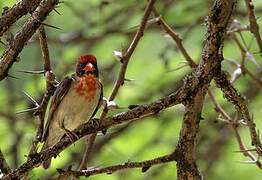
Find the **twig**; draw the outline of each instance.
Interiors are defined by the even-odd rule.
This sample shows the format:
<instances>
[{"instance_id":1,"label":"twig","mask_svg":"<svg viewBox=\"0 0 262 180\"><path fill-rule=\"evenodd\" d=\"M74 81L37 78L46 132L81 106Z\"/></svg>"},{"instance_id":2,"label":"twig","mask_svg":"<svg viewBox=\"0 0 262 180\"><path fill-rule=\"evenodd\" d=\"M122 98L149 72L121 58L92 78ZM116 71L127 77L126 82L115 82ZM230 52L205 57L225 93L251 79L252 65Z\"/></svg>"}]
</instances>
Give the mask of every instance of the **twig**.
<instances>
[{"instance_id":1,"label":"twig","mask_svg":"<svg viewBox=\"0 0 262 180\"><path fill-rule=\"evenodd\" d=\"M41 24L42 20L43 22L47 16L54 8L58 0L42 0L39 5L33 13L31 17L28 19L22 28L14 37L9 46L5 51L2 56L0 60L0 80L3 80L8 74L8 72L14 62L15 62L18 55L22 50L26 43L32 36Z\"/></svg>"},{"instance_id":2,"label":"twig","mask_svg":"<svg viewBox=\"0 0 262 180\"><path fill-rule=\"evenodd\" d=\"M128 49L124 55L122 59L123 64L119 73L117 80L115 84L112 92L108 100L111 101L114 99L117 93L120 86L123 85L127 66L131 56L133 53L140 39L143 35L143 32L146 25L147 20L152 10L154 4L156 0L150 0L146 9L143 17L139 28L135 36Z\"/></svg>"},{"instance_id":3,"label":"twig","mask_svg":"<svg viewBox=\"0 0 262 180\"><path fill-rule=\"evenodd\" d=\"M262 90L262 81L253 75L250 71L245 68L245 72L249 75L252 80L253 78L253 80Z\"/></svg>"},{"instance_id":4,"label":"twig","mask_svg":"<svg viewBox=\"0 0 262 180\"><path fill-rule=\"evenodd\" d=\"M108 99L110 101L114 100L115 97L119 90L120 86L124 84L125 75L128 63L130 59L130 58L134 51L140 39L143 35L144 30L146 26L147 20L152 10L154 4L156 0L150 0L145 10L139 27L129 47L124 55L121 60L122 64L121 69L118 75L118 77L115 83L111 93ZM94 134L93 133L89 139L89 140L88 144L86 148L85 154L82 161L81 165L79 168L79 170L86 168L88 159L88 157L93 147L94 142L96 138L97 133ZM100 119L103 119L106 115L108 111L107 107L105 107L102 112Z\"/></svg>"},{"instance_id":5,"label":"twig","mask_svg":"<svg viewBox=\"0 0 262 180\"><path fill-rule=\"evenodd\" d=\"M190 67L194 69L195 67L196 69L197 65L192 59L185 49L182 43L182 40L177 33L173 31L171 27L166 23L165 22L158 12L157 11L155 7L153 7L152 11L155 17L160 17L159 20L159 22L161 26L172 38L175 42L176 42L177 46L187 61Z\"/></svg>"},{"instance_id":6,"label":"twig","mask_svg":"<svg viewBox=\"0 0 262 180\"><path fill-rule=\"evenodd\" d=\"M50 59L49 54L48 47L45 30L43 25L41 25L38 30L38 32L40 43L42 54L44 62L44 72L50 71L51 70Z\"/></svg>"},{"instance_id":7,"label":"twig","mask_svg":"<svg viewBox=\"0 0 262 180\"><path fill-rule=\"evenodd\" d=\"M250 24L250 30L254 35L258 44L260 51L262 57L262 41L259 31L259 26L256 21L256 18L254 12L254 7L252 1L253 0L245 0L246 8L247 6L248 13Z\"/></svg>"},{"instance_id":8,"label":"twig","mask_svg":"<svg viewBox=\"0 0 262 180\"><path fill-rule=\"evenodd\" d=\"M231 125L232 128L238 143L241 151L243 151L243 153L246 157L247 156L254 161L255 161L255 164L261 169L262 169L262 165L261 162L259 162L257 158L254 156L252 152L248 151L248 149L245 145L240 136L235 125Z\"/></svg>"},{"instance_id":9,"label":"twig","mask_svg":"<svg viewBox=\"0 0 262 180\"><path fill-rule=\"evenodd\" d=\"M231 121L231 118L230 117L219 104L216 100L215 97L211 91L209 89L208 93L212 101L215 106L215 109L222 114L222 115L226 120Z\"/></svg>"},{"instance_id":10,"label":"twig","mask_svg":"<svg viewBox=\"0 0 262 180\"><path fill-rule=\"evenodd\" d=\"M20 70L17 72L21 72L29 74L44 74L44 71L43 70L37 71L24 70Z\"/></svg>"},{"instance_id":11,"label":"twig","mask_svg":"<svg viewBox=\"0 0 262 180\"><path fill-rule=\"evenodd\" d=\"M249 128L250 133L252 141L252 146L253 144L256 148L257 153L261 156L262 156L262 146L258 135L256 131L256 126L252 118L250 117L248 109L244 101L244 99L237 91L227 79L227 76L225 72L223 71L219 72L221 73L216 74L215 79L214 77L217 86L222 90L225 96L225 97L228 101L233 103L237 111L238 111L241 113Z\"/></svg>"},{"instance_id":12,"label":"twig","mask_svg":"<svg viewBox=\"0 0 262 180\"><path fill-rule=\"evenodd\" d=\"M44 62L44 72L46 80L46 91L39 107L37 110L37 115L39 116L38 120L39 119L37 127L37 131L32 144L29 154L29 156L35 153L36 153L38 143L41 141L43 133L44 125L44 119L48 103L55 90L55 76L51 70L50 59L49 55L48 46L46 39L46 34L43 25L41 25L38 30L38 32L40 43L43 58ZM24 175L23 180L26 180L28 175L29 171Z\"/></svg>"},{"instance_id":13,"label":"twig","mask_svg":"<svg viewBox=\"0 0 262 180\"><path fill-rule=\"evenodd\" d=\"M237 129L237 124L235 124L233 120L230 117L219 104L216 100L214 96L212 95L210 96L213 103L216 107L216 108L229 123L233 131L239 145L240 150L242 151L244 155L249 157L250 158L254 161L256 161L255 165L256 164L260 169L262 169L262 165L252 153L253 152L248 151L248 150L241 138Z\"/></svg>"},{"instance_id":14,"label":"twig","mask_svg":"<svg viewBox=\"0 0 262 180\"><path fill-rule=\"evenodd\" d=\"M142 172L144 172L150 168L152 166L169 162L175 161L177 157L175 156L178 156L174 153L172 153L172 154L156 158L151 160L136 162L128 162L118 165L111 166L103 168L88 168L87 170L77 171L65 171L61 169L58 169L58 172L65 178L72 176L79 177L79 176L83 176L88 177L97 174L105 174L103 173L111 174L116 171L133 168L142 168Z\"/></svg>"},{"instance_id":15,"label":"twig","mask_svg":"<svg viewBox=\"0 0 262 180\"><path fill-rule=\"evenodd\" d=\"M48 46L47 44L45 31L43 26L42 24L39 28L38 32L39 36L41 49L43 57L44 63L44 71L46 82L46 93L45 93L41 103L40 106L38 114L39 114L39 122L35 139L33 144L33 148L35 148L38 142L42 139L42 135L44 126L44 119L48 103L50 98L53 94L55 89L55 83L56 83L54 74L53 73L51 70L50 60L49 55ZM33 152L30 153L34 153L34 150Z\"/></svg>"},{"instance_id":16,"label":"twig","mask_svg":"<svg viewBox=\"0 0 262 180\"><path fill-rule=\"evenodd\" d=\"M12 170L7 163L3 154L0 148L0 169L3 174L8 174L12 172Z\"/></svg>"},{"instance_id":17,"label":"twig","mask_svg":"<svg viewBox=\"0 0 262 180\"><path fill-rule=\"evenodd\" d=\"M254 82L261 88L262 88L262 81L261 81L252 74L245 66L245 59L248 53L249 53L247 49L246 51L243 46L242 46L234 33L232 35L234 40L239 48L241 52L241 58L242 56L241 65L238 64L239 68L240 66L243 73L247 73ZM237 62L236 60L235 63Z\"/></svg>"}]
</instances>

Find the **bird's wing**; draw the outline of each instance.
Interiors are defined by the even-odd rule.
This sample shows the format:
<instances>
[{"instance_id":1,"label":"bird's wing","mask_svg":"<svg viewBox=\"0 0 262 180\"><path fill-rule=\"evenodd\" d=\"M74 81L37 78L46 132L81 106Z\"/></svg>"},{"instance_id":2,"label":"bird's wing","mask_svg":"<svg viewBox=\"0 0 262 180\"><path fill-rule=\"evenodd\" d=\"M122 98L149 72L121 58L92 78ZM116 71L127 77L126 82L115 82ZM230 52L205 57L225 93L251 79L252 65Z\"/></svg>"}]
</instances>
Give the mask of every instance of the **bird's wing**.
<instances>
[{"instance_id":1,"label":"bird's wing","mask_svg":"<svg viewBox=\"0 0 262 180\"><path fill-rule=\"evenodd\" d=\"M43 142L47 139L49 130L49 126L53 118L53 116L59 105L64 97L67 93L70 88L71 84L73 80L73 76L68 76L62 81L61 81L55 92L53 97L51 103L49 111L48 116L45 127L42 139L42 143Z\"/></svg>"},{"instance_id":2,"label":"bird's wing","mask_svg":"<svg viewBox=\"0 0 262 180\"><path fill-rule=\"evenodd\" d=\"M103 102L103 86L99 81L99 84L101 88L100 97L97 105L96 108L93 113L89 120L93 118L93 117L96 113L102 104Z\"/></svg>"}]
</instances>

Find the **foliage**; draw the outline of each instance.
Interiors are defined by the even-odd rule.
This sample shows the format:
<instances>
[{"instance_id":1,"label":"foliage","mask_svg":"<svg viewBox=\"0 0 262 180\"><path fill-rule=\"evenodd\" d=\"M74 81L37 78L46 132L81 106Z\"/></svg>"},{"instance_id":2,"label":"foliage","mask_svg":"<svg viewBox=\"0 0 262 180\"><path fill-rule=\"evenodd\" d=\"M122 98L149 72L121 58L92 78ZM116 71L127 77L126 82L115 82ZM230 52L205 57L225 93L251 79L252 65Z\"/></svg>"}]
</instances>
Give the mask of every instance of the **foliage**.
<instances>
[{"instance_id":1,"label":"foliage","mask_svg":"<svg viewBox=\"0 0 262 180\"><path fill-rule=\"evenodd\" d=\"M104 96L108 97L118 74L121 63L115 59L113 51L124 51L130 43L141 20L147 1L127 0L123 1L119 0L107 1L89 0L91 1L78 0L78 2L66 1L57 8L61 16L53 11L44 22L58 27L62 30L45 27L47 36L52 68L58 80L74 72L77 57L85 53L91 53L97 56L101 82L104 86ZM34 106L24 97L22 91L26 92L40 102L45 91L45 80L43 75L32 75L19 72L21 70L42 70L43 62L37 33L25 47L19 56L21 60L13 65L9 73L18 79L8 78L2 81L0 87L0 147L11 167L16 168L24 162L29 151L31 143L36 133L37 119L32 113L18 114L14 113ZM143 36L130 60L127 70L126 78L136 80L125 83L120 89L115 101L120 107L148 103L169 94L182 86L184 76L192 70L188 66L176 71L171 71L183 65L185 59L171 38L161 29L156 22L147 26ZM154 116L130 123L120 134L118 130L127 124L112 128L104 135L98 137L88 166L103 167L129 161L141 161L168 154L174 150L178 139L184 112L184 107L179 105L170 108ZM260 169L253 164L242 164L238 162L250 160L242 154L233 152L240 149L231 129L222 122L214 120L220 115L214 108L212 101L206 96L202 114L203 120L200 124L200 133L198 138L197 155L199 169L203 172L207 179L247 179L254 180L262 178ZM155 6L161 14L163 19L182 37L185 48L196 63L200 60L205 38L206 28L204 20L211 5L211 1L173 1L166 0L157 2ZM52 163L51 168L47 171L40 167L30 172L31 179L56 177L56 168L64 168L71 164L74 170L78 167L84 153L86 141L82 139L62 152ZM176 178L176 167L175 162L155 166L145 173L141 173L141 169L133 169L120 171L111 175L104 174L90 177L90 179L172 179ZM239 92L247 98L250 112L253 116L258 129L262 129L260 118L262 115L261 90L248 75L242 75L233 83ZM237 116L241 118L230 103L223 96L220 90L212 83L210 87L213 91L218 102L231 117ZM233 39L229 37L225 42L224 49L224 57L241 61L241 53ZM243 39L249 44L253 41L250 51L260 66L262 58L253 35L249 32L243 32ZM244 1L239 1L234 16L242 25L249 25L247 13ZM246 60L246 68L261 80L261 69L256 67L253 62ZM13 25L10 31L14 34L18 31L30 15L26 15ZM247 146L251 147L248 129L240 127L240 135ZM254 4L257 18L261 15L262 2L256 0ZM227 70L232 76L236 69L223 61L223 69ZM0 2L0 8L13 5L16 1L12 0ZM109 111L108 116L124 110ZM6 48L1 44L0 53ZM261 19L257 20L261 28ZM101 109L96 116L100 117ZM237 35L237 39L241 40L241 36ZM116 137L110 138L115 133Z\"/></svg>"}]
</instances>

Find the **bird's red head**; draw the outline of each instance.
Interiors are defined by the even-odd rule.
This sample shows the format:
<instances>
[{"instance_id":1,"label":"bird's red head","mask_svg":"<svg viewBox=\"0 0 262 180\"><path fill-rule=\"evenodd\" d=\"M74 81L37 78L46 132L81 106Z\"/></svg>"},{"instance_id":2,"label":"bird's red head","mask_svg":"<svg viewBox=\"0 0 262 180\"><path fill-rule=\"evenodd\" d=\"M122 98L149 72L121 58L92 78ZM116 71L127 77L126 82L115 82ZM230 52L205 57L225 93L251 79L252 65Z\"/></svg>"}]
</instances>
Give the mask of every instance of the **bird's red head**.
<instances>
[{"instance_id":1,"label":"bird's red head","mask_svg":"<svg viewBox=\"0 0 262 180\"><path fill-rule=\"evenodd\" d=\"M77 63L94 62L92 63L97 64L97 61L95 56L91 54L85 54L81 56L79 57L81 58L79 58Z\"/></svg>"},{"instance_id":2,"label":"bird's red head","mask_svg":"<svg viewBox=\"0 0 262 180\"><path fill-rule=\"evenodd\" d=\"M79 57L76 65L76 74L80 77L84 75L85 74L93 74L97 77L98 77L98 73L97 62L96 57L91 54L85 54L81 56L80 55L80 59Z\"/></svg>"}]
</instances>

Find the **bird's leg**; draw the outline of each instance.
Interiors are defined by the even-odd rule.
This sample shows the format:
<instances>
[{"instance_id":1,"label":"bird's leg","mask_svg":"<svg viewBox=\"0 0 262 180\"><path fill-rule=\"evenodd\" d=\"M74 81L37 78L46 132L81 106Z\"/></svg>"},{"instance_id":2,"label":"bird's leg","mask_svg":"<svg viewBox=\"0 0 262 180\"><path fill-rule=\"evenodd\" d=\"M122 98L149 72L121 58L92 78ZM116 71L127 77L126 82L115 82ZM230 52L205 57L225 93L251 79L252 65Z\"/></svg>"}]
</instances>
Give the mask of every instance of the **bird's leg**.
<instances>
[{"instance_id":1,"label":"bird's leg","mask_svg":"<svg viewBox=\"0 0 262 180\"><path fill-rule=\"evenodd\" d=\"M88 122L90 123L92 127L97 128L100 126L100 119L96 118L91 118Z\"/></svg>"},{"instance_id":2,"label":"bird's leg","mask_svg":"<svg viewBox=\"0 0 262 180\"><path fill-rule=\"evenodd\" d=\"M66 136L68 136L68 137L72 143L76 141L78 138L79 140L79 136L74 132L69 130L70 129L65 128L64 124L64 120L61 125L61 127L65 132ZM62 139L64 137L63 135Z\"/></svg>"}]
</instances>

